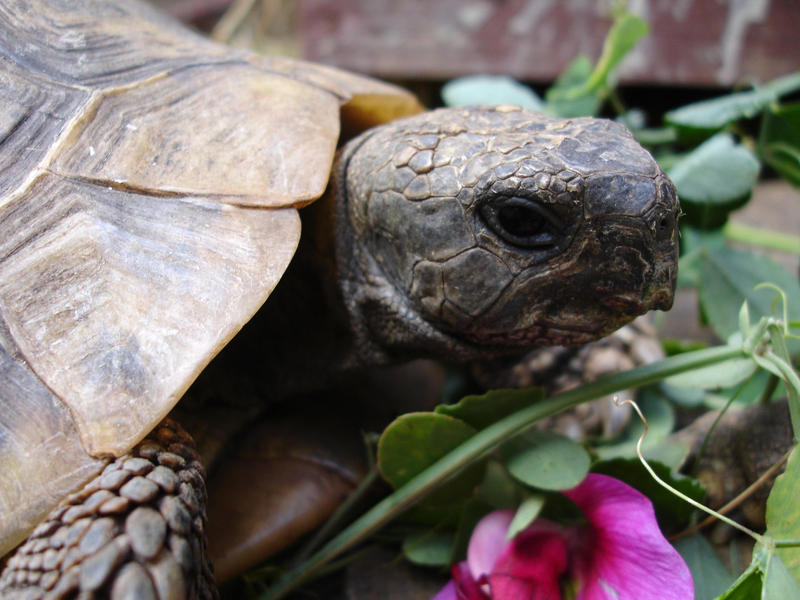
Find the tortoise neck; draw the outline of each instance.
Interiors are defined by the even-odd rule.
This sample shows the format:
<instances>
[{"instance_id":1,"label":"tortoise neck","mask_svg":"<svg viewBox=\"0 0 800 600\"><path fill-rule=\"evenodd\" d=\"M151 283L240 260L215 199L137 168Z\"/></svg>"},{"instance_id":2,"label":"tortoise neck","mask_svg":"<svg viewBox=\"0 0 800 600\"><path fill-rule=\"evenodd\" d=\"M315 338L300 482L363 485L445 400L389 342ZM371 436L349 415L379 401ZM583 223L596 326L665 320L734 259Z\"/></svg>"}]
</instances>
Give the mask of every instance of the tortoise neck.
<instances>
[{"instance_id":1,"label":"tortoise neck","mask_svg":"<svg viewBox=\"0 0 800 600\"><path fill-rule=\"evenodd\" d=\"M349 316L339 289L333 255L333 237L323 223L330 209L326 200L322 200L302 210L303 231L300 244L284 276L264 305L212 362L201 375L202 385L195 385L194 389L216 388L219 396L226 398L230 393L220 387L231 385L256 397L257 402L320 389L344 374L361 366L363 361L357 357L359 341L349 324Z\"/></svg>"}]
</instances>

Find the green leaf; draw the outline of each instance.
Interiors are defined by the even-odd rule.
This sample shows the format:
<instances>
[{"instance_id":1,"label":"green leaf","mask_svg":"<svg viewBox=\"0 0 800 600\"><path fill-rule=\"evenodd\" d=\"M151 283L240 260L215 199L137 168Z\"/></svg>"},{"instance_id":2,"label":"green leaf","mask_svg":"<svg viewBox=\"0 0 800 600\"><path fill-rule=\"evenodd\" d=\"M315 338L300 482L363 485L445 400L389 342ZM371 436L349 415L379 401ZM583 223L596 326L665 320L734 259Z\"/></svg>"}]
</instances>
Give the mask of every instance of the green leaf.
<instances>
[{"instance_id":1,"label":"green leaf","mask_svg":"<svg viewBox=\"0 0 800 600\"><path fill-rule=\"evenodd\" d=\"M445 567L449 565L452 554L454 542L454 533L450 531L443 531L436 529L415 532L405 537L402 544L402 550L405 558L414 564L431 567Z\"/></svg>"},{"instance_id":2,"label":"green leaf","mask_svg":"<svg viewBox=\"0 0 800 600\"><path fill-rule=\"evenodd\" d=\"M706 394L706 404L708 408L715 409L719 409L726 405L733 395L737 394L733 404L736 406L749 406L759 401L765 390L769 384L771 374L763 370L757 370L749 380L742 385L738 384L730 386L711 394ZM772 397L783 395L782 385L773 393Z\"/></svg>"},{"instance_id":3,"label":"green leaf","mask_svg":"<svg viewBox=\"0 0 800 600\"><path fill-rule=\"evenodd\" d=\"M624 12L616 18L605 39L601 56L594 70L584 86L584 91L593 91L603 86L607 86L610 75L620 62L632 49L641 37L647 34L648 26L641 18L628 12Z\"/></svg>"},{"instance_id":4,"label":"green leaf","mask_svg":"<svg viewBox=\"0 0 800 600\"><path fill-rule=\"evenodd\" d=\"M674 546L687 564L691 572L694 585L695 600L712 600L724 592L732 583L734 579L720 561L713 549L703 536L696 534L677 541Z\"/></svg>"},{"instance_id":5,"label":"green leaf","mask_svg":"<svg viewBox=\"0 0 800 600\"><path fill-rule=\"evenodd\" d=\"M794 103L787 105L771 106L765 111L759 137L759 150L762 158L784 178L795 186L800 188L800 103Z\"/></svg>"},{"instance_id":6,"label":"green leaf","mask_svg":"<svg viewBox=\"0 0 800 600\"><path fill-rule=\"evenodd\" d=\"M544 103L532 89L507 76L475 75L455 79L445 83L441 92L442 98L446 106L456 106L481 104L486 105L516 105L541 112L544 108Z\"/></svg>"},{"instance_id":7,"label":"green leaf","mask_svg":"<svg viewBox=\"0 0 800 600\"><path fill-rule=\"evenodd\" d=\"M464 504L459 517L456 530L452 553L449 560L449 565L463 559L466 555L470 539L475 527L482 518L494 509L494 508L478 498L472 497Z\"/></svg>"},{"instance_id":8,"label":"green leaf","mask_svg":"<svg viewBox=\"0 0 800 600\"><path fill-rule=\"evenodd\" d=\"M590 463L589 455L583 447L567 438L548 431L528 431L501 445L501 454L508 469L512 476L526 485L545 490L561 490L573 488L582 481L588 472Z\"/></svg>"},{"instance_id":9,"label":"green leaf","mask_svg":"<svg viewBox=\"0 0 800 600\"><path fill-rule=\"evenodd\" d=\"M541 512L545 502L545 496L540 494L532 494L521 503L514 516L507 532L507 538L512 539L518 534L534 522Z\"/></svg>"},{"instance_id":10,"label":"green leaf","mask_svg":"<svg viewBox=\"0 0 800 600\"><path fill-rule=\"evenodd\" d=\"M726 592L718 597L717 600L756 600L761 598L763 575L760 569L752 567L746 570Z\"/></svg>"},{"instance_id":11,"label":"green leaf","mask_svg":"<svg viewBox=\"0 0 800 600\"><path fill-rule=\"evenodd\" d=\"M688 152L677 152L673 146L664 148L655 148L651 150L654 157L665 172L667 172L671 169L673 165L680 161ZM672 128L668 128L673 132L676 131Z\"/></svg>"},{"instance_id":12,"label":"green leaf","mask_svg":"<svg viewBox=\"0 0 800 600\"><path fill-rule=\"evenodd\" d=\"M776 142L762 147L762 156L767 163L785 179L796 187L800 187L800 148L781 142Z\"/></svg>"},{"instance_id":13,"label":"green leaf","mask_svg":"<svg viewBox=\"0 0 800 600\"><path fill-rule=\"evenodd\" d=\"M585 84L592 72L592 65L590 59L584 55L579 55L568 66L555 82L545 93L546 104L544 110L550 115L566 118L582 116L594 116L598 114L602 99L597 93L584 91Z\"/></svg>"},{"instance_id":14,"label":"green leaf","mask_svg":"<svg viewBox=\"0 0 800 600\"><path fill-rule=\"evenodd\" d=\"M476 493L476 498L484 502L493 509L514 509L519 505L521 496L521 487L510 475L503 465L493 460L488 462L483 481Z\"/></svg>"},{"instance_id":15,"label":"green leaf","mask_svg":"<svg viewBox=\"0 0 800 600\"><path fill-rule=\"evenodd\" d=\"M603 99L607 96L611 75L620 62L647 31L647 24L638 17L628 12L623 12L616 16L613 24L606 37L601 55L594 69L591 62L585 55L580 55L574 59L552 87L548 89L545 95L546 102L545 111L556 116L564 117L589 116L597 116Z\"/></svg>"},{"instance_id":16,"label":"green leaf","mask_svg":"<svg viewBox=\"0 0 800 600\"><path fill-rule=\"evenodd\" d=\"M720 133L709 139L672 166L668 173L676 187L685 216L686 221L693 226L711 229L723 225L729 213L747 201L757 180L760 169L760 165L753 153L744 146L736 143L730 134Z\"/></svg>"},{"instance_id":17,"label":"green leaf","mask_svg":"<svg viewBox=\"0 0 800 600\"><path fill-rule=\"evenodd\" d=\"M591 75L593 70L592 62L589 57L584 54L578 54L569 64L556 80L553 86L548 89L546 93L563 93L567 90L584 86Z\"/></svg>"},{"instance_id":18,"label":"green leaf","mask_svg":"<svg viewBox=\"0 0 800 600\"><path fill-rule=\"evenodd\" d=\"M717 600L782 600L800 598L800 586L787 568L768 538L765 545L758 545L754 552L751 564L727 592L720 596Z\"/></svg>"},{"instance_id":19,"label":"green leaf","mask_svg":"<svg viewBox=\"0 0 800 600\"><path fill-rule=\"evenodd\" d=\"M450 416L461 420L471 425L477 429L482 429L502 418L514 412L543 400L545 394L543 388L528 388L524 389L507 389L493 390L481 395L467 395L455 404L441 404L434 409L436 413Z\"/></svg>"},{"instance_id":20,"label":"green leaf","mask_svg":"<svg viewBox=\"0 0 800 600\"><path fill-rule=\"evenodd\" d=\"M736 358L665 379L664 383L668 385L683 389L717 389L738 384L742 382L753 374L757 368L754 362L749 358Z\"/></svg>"},{"instance_id":21,"label":"green leaf","mask_svg":"<svg viewBox=\"0 0 800 600\"><path fill-rule=\"evenodd\" d=\"M700 270L703 250L724 247L728 247L721 230L706 230L693 227L686 223L681 223L681 255L678 268L678 286L684 286L699 287L702 281Z\"/></svg>"},{"instance_id":22,"label":"green leaf","mask_svg":"<svg viewBox=\"0 0 800 600\"><path fill-rule=\"evenodd\" d=\"M378 445L378 466L382 477L395 488L398 488L475 434L476 430L465 422L445 415L425 412L403 414L393 421L381 435ZM478 463L464 471L444 489L432 495L438 502L444 503L441 492L445 492L448 497L466 497L483 477L483 463Z\"/></svg>"},{"instance_id":23,"label":"green leaf","mask_svg":"<svg viewBox=\"0 0 800 600\"><path fill-rule=\"evenodd\" d=\"M739 329L744 339L750 336L750 325L751 321L750 318L749 307L746 301L742 303L739 313L738 322L739 320Z\"/></svg>"},{"instance_id":24,"label":"green leaf","mask_svg":"<svg viewBox=\"0 0 800 600\"><path fill-rule=\"evenodd\" d=\"M702 390L676 387L672 386L663 381L658 384L658 389L661 394L672 403L680 407L692 408L706 405L708 395Z\"/></svg>"},{"instance_id":25,"label":"green leaf","mask_svg":"<svg viewBox=\"0 0 800 600\"><path fill-rule=\"evenodd\" d=\"M787 294L790 320L800 319L800 284L785 268L768 257L728 246L721 248L703 251L700 257L700 278L699 297L701 306L707 315L712 329L722 339L726 339L739 329L739 313L742 302L747 300L750 313L755 322L762 316L772 316L775 291L767 289L754 290L757 285L764 282L770 282L781 288ZM787 340L788 351L795 356L800 349L800 344L793 340Z\"/></svg>"},{"instance_id":26,"label":"green leaf","mask_svg":"<svg viewBox=\"0 0 800 600\"><path fill-rule=\"evenodd\" d=\"M741 92L687 105L667 113L664 118L667 123L677 128L682 135L689 138L705 137L739 119L755 117L770 103L785 94L800 89L800 73L793 73L751 91Z\"/></svg>"},{"instance_id":27,"label":"green leaf","mask_svg":"<svg viewBox=\"0 0 800 600\"><path fill-rule=\"evenodd\" d=\"M667 532L675 531L689 524L694 511L692 506L666 489L654 480L637 458L619 458L595 463L592 467L591 472L605 474L616 478L637 489L651 500L661 529ZM705 500L705 491L698 481L690 477L671 471L668 466L657 461L648 460L648 462L660 478L685 495L699 502Z\"/></svg>"},{"instance_id":28,"label":"green leaf","mask_svg":"<svg viewBox=\"0 0 800 600\"><path fill-rule=\"evenodd\" d=\"M784 539L800 539L800 504L797 500L800 495L800 453L796 444L787 463L784 473L777 477L767 500L766 511L767 535L777 540ZM794 577L800 580L800 546L790 548L779 548L777 551L785 564Z\"/></svg>"},{"instance_id":29,"label":"green leaf","mask_svg":"<svg viewBox=\"0 0 800 600\"><path fill-rule=\"evenodd\" d=\"M627 123L623 122L632 132L635 138L638 142L652 151L652 147L668 144L674 144L678 139L677 133L675 129L671 127L666 127L650 128L646 127L640 128L632 128ZM656 157L663 170L666 165L672 165L677 158L677 155L667 152L663 152Z\"/></svg>"},{"instance_id":30,"label":"green leaf","mask_svg":"<svg viewBox=\"0 0 800 600\"><path fill-rule=\"evenodd\" d=\"M795 599L800 598L800 586L797 581L789 571L781 559L779 554L770 554L768 562L763 584L762 594L761 596L762 600L778 600Z\"/></svg>"},{"instance_id":31,"label":"green leaf","mask_svg":"<svg viewBox=\"0 0 800 600\"><path fill-rule=\"evenodd\" d=\"M738 242L765 249L794 254L800 256L800 236L745 224L730 220L723 226L721 231L726 239L732 242Z\"/></svg>"},{"instance_id":32,"label":"green leaf","mask_svg":"<svg viewBox=\"0 0 800 600\"><path fill-rule=\"evenodd\" d=\"M783 382L787 396L791 422L795 439L800 439L800 376L793 368L784 329L773 322L768 328L771 346L764 357L777 367L780 372L779 376ZM787 301L784 296L783 302Z\"/></svg>"}]
</instances>

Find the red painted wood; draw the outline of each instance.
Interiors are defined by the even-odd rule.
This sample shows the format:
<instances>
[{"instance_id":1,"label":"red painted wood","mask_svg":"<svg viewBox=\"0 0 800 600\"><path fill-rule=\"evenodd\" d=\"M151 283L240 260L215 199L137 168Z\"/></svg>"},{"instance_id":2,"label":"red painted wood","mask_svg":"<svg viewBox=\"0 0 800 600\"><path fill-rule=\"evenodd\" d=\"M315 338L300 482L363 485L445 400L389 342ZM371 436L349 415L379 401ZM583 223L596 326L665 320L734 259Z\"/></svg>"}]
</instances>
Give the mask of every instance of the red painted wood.
<instances>
[{"instance_id":1,"label":"red painted wood","mask_svg":"<svg viewBox=\"0 0 800 600\"><path fill-rule=\"evenodd\" d=\"M470 73L505 73L525 80L550 81L581 51L596 60L610 21L603 9L609 2L576 0L300 0L298 30L305 58L379 76L395 78L446 79ZM651 24L651 33L636 49L619 72L625 82L704 85L728 85L750 81L764 81L800 68L800 2L793 0L637 0L628 4Z\"/></svg>"}]
</instances>

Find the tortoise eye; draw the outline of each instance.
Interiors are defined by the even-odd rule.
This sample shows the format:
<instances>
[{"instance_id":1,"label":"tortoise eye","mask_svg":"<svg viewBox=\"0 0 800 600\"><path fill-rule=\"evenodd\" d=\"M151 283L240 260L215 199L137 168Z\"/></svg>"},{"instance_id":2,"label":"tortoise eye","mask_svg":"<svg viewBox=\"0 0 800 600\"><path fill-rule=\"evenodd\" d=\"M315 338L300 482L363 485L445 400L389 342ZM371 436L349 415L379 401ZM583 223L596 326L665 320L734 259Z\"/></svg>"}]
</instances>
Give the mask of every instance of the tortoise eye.
<instances>
[{"instance_id":1,"label":"tortoise eye","mask_svg":"<svg viewBox=\"0 0 800 600\"><path fill-rule=\"evenodd\" d=\"M563 222L554 212L548 209L538 202L528 199L514 196L501 198L484 204L480 209L480 213L488 227L503 240L515 246L523 248L531 248L548 247L556 245L561 239L563 231Z\"/></svg>"}]
</instances>

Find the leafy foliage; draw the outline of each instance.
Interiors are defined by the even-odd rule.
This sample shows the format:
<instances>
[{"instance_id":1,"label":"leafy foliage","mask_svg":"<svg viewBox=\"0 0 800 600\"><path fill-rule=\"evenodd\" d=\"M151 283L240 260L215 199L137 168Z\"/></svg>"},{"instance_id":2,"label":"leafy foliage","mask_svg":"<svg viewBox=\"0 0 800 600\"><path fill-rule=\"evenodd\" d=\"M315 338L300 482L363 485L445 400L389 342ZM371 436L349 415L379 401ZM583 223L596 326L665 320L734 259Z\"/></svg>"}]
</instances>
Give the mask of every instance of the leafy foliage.
<instances>
[{"instance_id":1,"label":"leafy foliage","mask_svg":"<svg viewBox=\"0 0 800 600\"><path fill-rule=\"evenodd\" d=\"M800 539L800 505L797 501L800 490L800 453L795 447L788 461L785 472L777 478L768 500L766 509L767 533L772 539ZM800 582L800 547L786 547L776 550L784 563L795 578Z\"/></svg>"},{"instance_id":2,"label":"leafy foliage","mask_svg":"<svg viewBox=\"0 0 800 600\"><path fill-rule=\"evenodd\" d=\"M574 487L582 481L588 472L591 458L583 447L565 437L546 431L530 431L511 440L501 447L501 455L511 475L520 482L530 487L545 490L566 490Z\"/></svg>"},{"instance_id":3,"label":"leafy foliage","mask_svg":"<svg viewBox=\"0 0 800 600\"><path fill-rule=\"evenodd\" d=\"M733 578L716 555L708 541L702 535L696 534L678 541L675 546L678 551L686 562L692 574L694 584L695 600L712 600L727 590L733 582Z\"/></svg>"},{"instance_id":4,"label":"leafy foliage","mask_svg":"<svg viewBox=\"0 0 800 600\"><path fill-rule=\"evenodd\" d=\"M687 105L669 112L665 116L665 121L678 130L679 136L694 139L712 134L737 121L756 117L766 108L777 101L780 97L800 89L800 74L796 73L784 77L750 91L741 92Z\"/></svg>"},{"instance_id":5,"label":"leafy foliage","mask_svg":"<svg viewBox=\"0 0 800 600\"><path fill-rule=\"evenodd\" d=\"M441 404L435 408L434 413L448 415L462 420L476 428L481 429L518 410L541 401L544 397L544 391L538 387L518 390L511 389L491 390L482 395L468 395L455 404Z\"/></svg>"},{"instance_id":6,"label":"leafy foliage","mask_svg":"<svg viewBox=\"0 0 800 600\"><path fill-rule=\"evenodd\" d=\"M729 213L743 205L749 198L759 175L760 165L755 155L743 145L736 142L730 133L721 132L708 139L669 168L668 173L677 189L686 218L702 228L713 229L724 224Z\"/></svg>"},{"instance_id":7,"label":"leafy foliage","mask_svg":"<svg viewBox=\"0 0 800 600\"><path fill-rule=\"evenodd\" d=\"M764 118L759 139L759 151L764 161L784 178L795 186L800 187L800 103L793 103L784 105L770 105L764 113Z\"/></svg>"}]
</instances>

